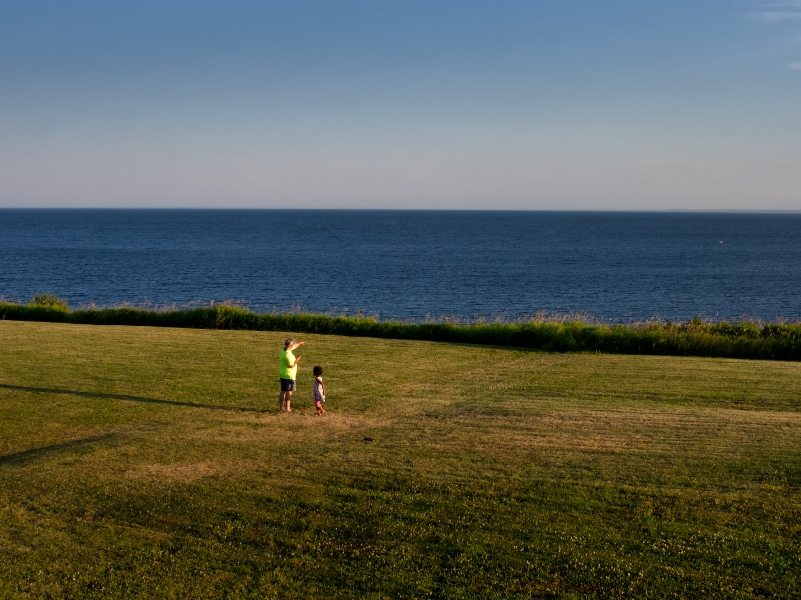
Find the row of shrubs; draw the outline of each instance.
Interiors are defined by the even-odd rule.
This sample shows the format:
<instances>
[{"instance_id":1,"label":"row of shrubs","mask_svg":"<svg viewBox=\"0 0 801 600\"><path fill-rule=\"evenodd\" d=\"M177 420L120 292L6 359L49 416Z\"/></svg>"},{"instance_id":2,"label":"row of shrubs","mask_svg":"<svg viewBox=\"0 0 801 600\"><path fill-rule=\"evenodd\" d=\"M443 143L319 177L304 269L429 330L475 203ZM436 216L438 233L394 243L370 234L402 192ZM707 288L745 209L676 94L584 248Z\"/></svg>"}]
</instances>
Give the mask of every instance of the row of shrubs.
<instances>
[{"instance_id":1,"label":"row of shrubs","mask_svg":"<svg viewBox=\"0 0 801 600\"><path fill-rule=\"evenodd\" d=\"M37 297L29 304L0 303L0 319L59 322L79 324L147 326L214 329L276 331L448 342L518 347L563 352L593 352L786 360L801 360L801 324L770 324L760 326L753 322L727 323L708 323L696 318L685 323L657 322L639 325L610 325L586 323L581 321L559 322L535 320L511 323L480 323L464 324L441 322L414 323L306 313L259 314L235 305L225 305L163 311L123 307L70 310L67 304L56 297L46 295Z\"/></svg>"}]
</instances>

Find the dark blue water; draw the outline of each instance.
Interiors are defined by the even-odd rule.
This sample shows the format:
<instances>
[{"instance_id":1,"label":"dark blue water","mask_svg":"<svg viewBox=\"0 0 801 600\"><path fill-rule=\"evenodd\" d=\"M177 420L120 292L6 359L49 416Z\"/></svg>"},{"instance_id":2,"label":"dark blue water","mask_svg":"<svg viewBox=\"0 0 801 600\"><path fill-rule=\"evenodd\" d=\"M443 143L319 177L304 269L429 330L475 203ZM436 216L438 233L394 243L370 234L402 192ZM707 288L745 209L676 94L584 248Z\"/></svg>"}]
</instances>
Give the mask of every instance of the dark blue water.
<instances>
[{"instance_id":1,"label":"dark blue water","mask_svg":"<svg viewBox=\"0 0 801 600\"><path fill-rule=\"evenodd\" d=\"M446 316L515 318L543 311L563 313L584 312L601 319L628 321L655 317L686 320L696 314L717 318L801 319L801 214L349 211L87 210L0 210L0 295L9 300L26 300L39 291L52 291L69 300L72 306L148 302L159 305L239 299L256 311L301 309L318 312L366 311L384 318L420 318Z\"/></svg>"}]
</instances>

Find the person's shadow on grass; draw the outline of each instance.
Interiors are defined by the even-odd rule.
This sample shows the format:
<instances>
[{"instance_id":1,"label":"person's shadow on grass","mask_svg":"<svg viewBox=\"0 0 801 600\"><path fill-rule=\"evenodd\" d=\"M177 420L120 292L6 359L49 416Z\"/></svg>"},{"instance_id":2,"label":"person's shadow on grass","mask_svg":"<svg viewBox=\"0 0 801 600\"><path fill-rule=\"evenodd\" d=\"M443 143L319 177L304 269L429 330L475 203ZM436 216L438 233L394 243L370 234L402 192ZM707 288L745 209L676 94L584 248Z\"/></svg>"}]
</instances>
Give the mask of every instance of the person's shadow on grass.
<instances>
[{"instance_id":1,"label":"person's shadow on grass","mask_svg":"<svg viewBox=\"0 0 801 600\"><path fill-rule=\"evenodd\" d=\"M49 388L41 388L6 384L0 383L0 388L4 389L34 393L66 395L71 396L90 398L101 398L130 401L135 402L159 404L182 407L227 411L248 412L262 413L269 411L249 408L235 407L168 400L119 394L87 392Z\"/></svg>"},{"instance_id":2,"label":"person's shadow on grass","mask_svg":"<svg viewBox=\"0 0 801 600\"><path fill-rule=\"evenodd\" d=\"M61 451L74 449L100 442L110 441L128 435L128 433L122 432L114 432L106 434L82 438L31 449L6 455L0 456L0 466L22 466L41 458L46 458L52 454L57 453Z\"/></svg>"}]
</instances>

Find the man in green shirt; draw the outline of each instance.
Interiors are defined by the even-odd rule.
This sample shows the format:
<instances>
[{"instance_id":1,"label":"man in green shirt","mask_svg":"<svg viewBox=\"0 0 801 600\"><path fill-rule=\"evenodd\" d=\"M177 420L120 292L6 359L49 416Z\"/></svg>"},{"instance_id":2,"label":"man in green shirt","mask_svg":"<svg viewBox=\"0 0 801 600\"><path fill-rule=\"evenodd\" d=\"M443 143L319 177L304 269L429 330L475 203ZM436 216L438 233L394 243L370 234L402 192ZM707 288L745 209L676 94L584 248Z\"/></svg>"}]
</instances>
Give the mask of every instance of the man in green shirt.
<instances>
[{"instance_id":1,"label":"man in green shirt","mask_svg":"<svg viewBox=\"0 0 801 600\"><path fill-rule=\"evenodd\" d=\"M285 346L280 355L280 375L281 391L279 395L279 410L286 412L291 412L290 401L292 394L296 389L296 383L297 365L301 357L296 358L291 351L306 343L302 341L300 343L292 338L288 338L285 342Z\"/></svg>"}]
</instances>

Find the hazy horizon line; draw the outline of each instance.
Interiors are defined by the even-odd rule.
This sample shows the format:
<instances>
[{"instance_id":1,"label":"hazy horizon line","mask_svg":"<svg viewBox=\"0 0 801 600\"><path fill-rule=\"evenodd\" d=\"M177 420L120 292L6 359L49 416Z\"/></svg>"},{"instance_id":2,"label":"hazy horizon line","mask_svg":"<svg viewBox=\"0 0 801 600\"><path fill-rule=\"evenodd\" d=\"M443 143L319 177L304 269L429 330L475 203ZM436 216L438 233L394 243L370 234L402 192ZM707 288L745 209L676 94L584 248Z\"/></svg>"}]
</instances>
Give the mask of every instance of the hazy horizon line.
<instances>
[{"instance_id":1,"label":"hazy horizon line","mask_svg":"<svg viewBox=\"0 0 801 600\"><path fill-rule=\"evenodd\" d=\"M715 213L776 214L801 214L801 208L797 209L621 209L609 208L565 209L474 208L328 208L249 207L127 207L123 206L111 207L87 207L83 206L65 207L54 206L50 207L30 207L0 206L0 211L167 211L253 211L340 212L501 212L584 213L702 213L706 214Z\"/></svg>"}]
</instances>

